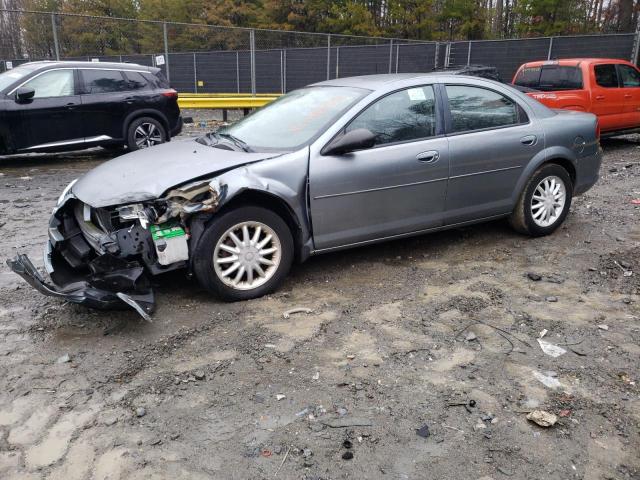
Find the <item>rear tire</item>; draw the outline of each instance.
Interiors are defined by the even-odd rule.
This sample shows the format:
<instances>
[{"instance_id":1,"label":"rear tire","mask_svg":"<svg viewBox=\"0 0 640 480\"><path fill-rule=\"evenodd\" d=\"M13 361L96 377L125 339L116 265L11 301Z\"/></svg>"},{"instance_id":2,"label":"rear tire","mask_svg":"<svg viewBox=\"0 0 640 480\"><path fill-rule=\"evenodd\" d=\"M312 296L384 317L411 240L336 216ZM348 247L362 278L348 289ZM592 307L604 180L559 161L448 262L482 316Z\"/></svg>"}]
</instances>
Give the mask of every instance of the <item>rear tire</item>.
<instances>
[{"instance_id":1,"label":"rear tire","mask_svg":"<svg viewBox=\"0 0 640 480\"><path fill-rule=\"evenodd\" d=\"M294 256L294 248L293 239L288 226L282 218L270 210L252 206L245 206L226 212L212 222L204 232L195 250L193 263L195 276L203 288L226 301L234 301L258 298L275 290L284 280L290 269Z\"/></svg>"},{"instance_id":2,"label":"rear tire","mask_svg":"<svg viewBox=\"0 0 640 480\"><path fill-rule=\"evenodd\" d=\"M530 179L523 191L514 210L509 218L510 225L520 233L536 237L548 235L554 232L564 221L569 211L572 199L573 185L569 173L562 167L556 164L546 164L539 168Z\"/></svg>"},{"instance_id":3,"label":"rear tire","mask_svg":"<svg viewBox=\"0 0 640 480\"><path fill-rule=\"evenodd\" d=\"M157 145L166 142L167 138L167 133L165 128L160 121L150 117L142 117L132 121L127 132L127 145L130 151L133 151Z\"/></svg>"}]
</instances>

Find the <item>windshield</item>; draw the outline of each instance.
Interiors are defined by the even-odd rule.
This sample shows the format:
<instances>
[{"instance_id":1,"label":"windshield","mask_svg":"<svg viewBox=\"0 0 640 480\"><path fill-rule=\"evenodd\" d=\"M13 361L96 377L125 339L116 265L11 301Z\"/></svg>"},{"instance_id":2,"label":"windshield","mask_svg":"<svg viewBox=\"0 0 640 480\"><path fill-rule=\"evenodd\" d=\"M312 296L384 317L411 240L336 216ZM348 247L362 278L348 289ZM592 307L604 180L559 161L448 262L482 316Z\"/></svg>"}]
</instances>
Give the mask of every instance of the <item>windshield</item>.
<instances>
[{"instance_id":1,"label":"windshield","mask_svg":"<svg viewBox=\"0 0 640 480\"><path fill-rule=\"evenodd\" d=\"M4 90L15 82L26 76L38 67L34 65L24 65L0 74L0 91Z\"/></svg>"},{"instance_id":2,"label":"windshield","mask_svg":"<svg viewBox=\"0 0 640 480\"><path fill-rule=\"evenodd\" d=\"M279 150L292 151L310 143L351 106L371 91L359 88L319 86L300 89L287 94L234 124L219 130L218 134L230 136L245 144L252 150Z\"/></svg>"}]
</instances>

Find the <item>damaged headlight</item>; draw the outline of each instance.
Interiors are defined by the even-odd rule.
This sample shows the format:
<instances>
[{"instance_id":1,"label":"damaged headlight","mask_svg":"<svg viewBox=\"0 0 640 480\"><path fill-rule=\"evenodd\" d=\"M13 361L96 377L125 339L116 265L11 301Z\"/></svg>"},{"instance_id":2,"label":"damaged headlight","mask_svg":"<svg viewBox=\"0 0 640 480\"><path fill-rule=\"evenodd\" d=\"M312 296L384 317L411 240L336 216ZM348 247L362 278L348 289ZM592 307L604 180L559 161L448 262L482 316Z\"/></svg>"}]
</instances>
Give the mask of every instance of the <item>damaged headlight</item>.
<instances>
[{"instance_id":1,"label":"damaged headlight","mask_svg":"<svg viewBox=\"0 0 640 480\"><path fill-rule=\"evenodd\" d=\"M56 206L60 206L66 202L66 201L72 194L71 190L73 186L77 181L79 179L74 179L73 181L68 184L62 192L57 201L57 202Z\"/></svg>"},{"instance_id":2,"label":"damaged headlight","mask_svg":"<svg viewBox=\"0 0 640 480\"><path fill-rule=\"evenodd\" d=\"M117 209L120 220L126 221L139 220L142 227L146 229L151 222L152 224L156 217L155 211L153 209L146 207L142 204L133 204L130 205L119 207Z\"/></svg>"}]
</instances>

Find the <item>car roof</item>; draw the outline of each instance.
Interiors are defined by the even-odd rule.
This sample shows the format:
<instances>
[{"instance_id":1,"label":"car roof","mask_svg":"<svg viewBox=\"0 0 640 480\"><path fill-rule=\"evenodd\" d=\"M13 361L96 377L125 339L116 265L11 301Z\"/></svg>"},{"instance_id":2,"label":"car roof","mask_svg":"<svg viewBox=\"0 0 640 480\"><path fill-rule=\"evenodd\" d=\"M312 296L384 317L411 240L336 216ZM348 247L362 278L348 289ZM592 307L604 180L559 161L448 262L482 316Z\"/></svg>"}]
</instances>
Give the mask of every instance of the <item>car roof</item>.
<instances>
[{"instance_id":1,"label":"car roof","mask_svg":"<svg viewBox=\"0 0 640 480\"><path fill-rule=\"evenodd\" d=\"M424 81L431 82L437 78L438 81L457 81L463 78L477 80L476 76L456 75L449 71L435 71L437 72L417 73L387 74L382 74L370 75L347 77L329 80L312 84L312 86L336 86L355 87L376 90L393 83L409 80L417 80L424 79Z\"/></svg>"},{"instance_id":2,"label":"car roof","mask_svg":"<svg viewBox=\"0 0 640 480\"><path fill-rule=\"evenodd\" d=\"M38 69L46 69L63 67L70 68L81 68L104 69L121 69L132 70L149 71L147 72L158 70L157 68L153 67L145 66L133 63L117 62L98 62L76 61L38 61L34 62L30 62L20 65L38 66Z\"/></svg>"},{"instance_id":3,"label":"car roof","mask_svg":"<svg viewBox=\"0 0 640 480\"><path fill-rule=\"evenodd\" d=\"M523 63L523 66L530 67L535 67L545 65L576 66L584 63L586 64L603 63L626 64L631 63L623 59L599 58L591 57L593 58L571 58L563 59L541 60Z\"/></svg>"}]
</instances>

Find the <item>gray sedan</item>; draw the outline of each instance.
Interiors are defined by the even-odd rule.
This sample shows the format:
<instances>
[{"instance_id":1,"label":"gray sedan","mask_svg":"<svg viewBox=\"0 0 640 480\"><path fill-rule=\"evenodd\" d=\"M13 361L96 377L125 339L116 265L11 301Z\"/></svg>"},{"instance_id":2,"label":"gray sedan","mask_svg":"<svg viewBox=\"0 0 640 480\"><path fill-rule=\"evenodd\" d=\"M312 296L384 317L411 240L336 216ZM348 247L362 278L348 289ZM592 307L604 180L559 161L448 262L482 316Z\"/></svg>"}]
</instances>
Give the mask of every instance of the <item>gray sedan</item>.
<instances>
[{"instance_id":1,"label":"gray sedan","mask_svg":"<svg viewBox=\"0 0 640 480\"><path fill-rule=\"evenodd\" d=\"M315 254L506 217L518 232L534 236L548 235L558 228L569 212L572 197L586 191L597 182L601 160L597 119L591 114L551 110L506 85L489 80L445 74L370 75L318 83L290 93L231 126L196 139L173 142L119 157L94 169L64 189L51 218L44 262L51 281L44 278L24 254L7 263L40 292L98 308L132 307L146 318L155 308L149 277L180 268L194 275L204 288L226 301L256 298L278 288L295 260L302 261Z\"/></svg>"}]
</instances>

